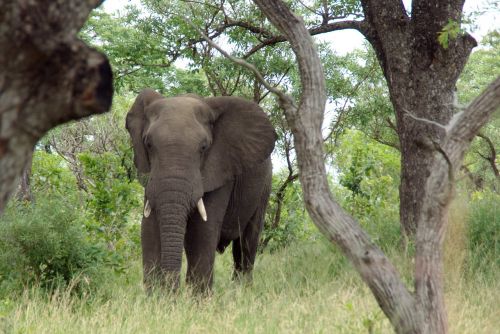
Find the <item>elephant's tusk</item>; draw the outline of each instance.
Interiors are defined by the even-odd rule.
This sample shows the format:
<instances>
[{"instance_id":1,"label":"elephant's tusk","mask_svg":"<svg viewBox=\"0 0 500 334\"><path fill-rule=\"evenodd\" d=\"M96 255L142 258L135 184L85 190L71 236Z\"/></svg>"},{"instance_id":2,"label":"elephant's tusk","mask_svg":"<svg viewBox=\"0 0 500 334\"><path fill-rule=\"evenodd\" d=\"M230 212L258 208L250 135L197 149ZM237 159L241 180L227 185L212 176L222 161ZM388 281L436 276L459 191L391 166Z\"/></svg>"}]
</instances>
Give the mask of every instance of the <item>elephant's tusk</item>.
<instances>
[{"instance_id":1,"label":"elephant's tusk","mask_svg":"<svg viewBox=\"0 0 500 334\"><path fill-rule=\"evenodd\" d=\"M197 203L197 207L201 217L204 220L202 221L207 221L207 215L204 204L202 199L201 197Z\"/></svg>"},{"instance_id":2,"label":"elephant's tusk","mask_svg":"<svg viewBox=\"0 0 500 334\"><path fill-rule=\"evenodd\" d=\"M148 218L150 216L151 212L151 208L149 203L149 199L148 201L147 199L144 207L144 211L143 213L145 218Z\"/></svg>"}]
</instances>

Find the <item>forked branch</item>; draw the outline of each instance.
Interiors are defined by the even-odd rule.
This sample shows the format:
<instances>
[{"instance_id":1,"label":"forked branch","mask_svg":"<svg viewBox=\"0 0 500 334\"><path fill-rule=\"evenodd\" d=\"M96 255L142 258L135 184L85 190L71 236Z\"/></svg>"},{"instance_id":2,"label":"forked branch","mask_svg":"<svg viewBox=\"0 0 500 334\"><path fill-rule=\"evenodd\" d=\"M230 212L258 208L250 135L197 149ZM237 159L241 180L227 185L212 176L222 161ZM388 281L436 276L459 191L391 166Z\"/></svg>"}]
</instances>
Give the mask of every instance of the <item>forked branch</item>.
<instances>
[{"instance_id":1,"label":"forked branch","mask_svg":"<svg viewBox=\"0 0 500 334\"><path fill-rule=\"evenodd\" d=\"M281 103L288 105L289 104L295 108L296 108L295 103L291 97L284 93L276 87L272 85L267 81L256 67L252 64L240 58L235 57L231 55L211 39L202 31L189 20L184 18L185 22L198 32L207 43L214 48L219 51L222 55L235 63L248 69L253 72L256 78L264 85L266 89L275 94L279 97Z\"/></svg>"}]
</instances>

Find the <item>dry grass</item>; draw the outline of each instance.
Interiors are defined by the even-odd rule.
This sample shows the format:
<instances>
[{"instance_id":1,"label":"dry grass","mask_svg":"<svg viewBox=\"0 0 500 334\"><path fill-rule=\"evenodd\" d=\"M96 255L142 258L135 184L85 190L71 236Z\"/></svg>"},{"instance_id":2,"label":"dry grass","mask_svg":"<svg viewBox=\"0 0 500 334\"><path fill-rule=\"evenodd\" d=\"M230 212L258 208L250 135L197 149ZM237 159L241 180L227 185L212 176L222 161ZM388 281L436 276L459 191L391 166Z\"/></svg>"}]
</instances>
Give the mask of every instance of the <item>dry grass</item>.
<instances>
[{"instance_id":1,"label":"dry grass","mask_svg":"<svg viewBox=\"0 0 500 334\"><path fill-rule=\"evenodd\" d=\"M145 296L140 285L140 267L138 262L130 269L129 282L111 280L97 294L77 299L66 293L58 294L49 299L39 289L28 290L20 300L13 301L5 300L0 307L4 316L0 321L0 331L7 333L163 333L392 333L391 326L377 305L370 292L342 257L323 240L314 243L298 244L277 253L261 255L256 265L254 285L244 286L230 280L232 262L228 253L217 258L216 281L213 296L200 300L194 298L184 286L179 296ZM500 290L498 283L494 286L473 282L453 278L447 281L447 303L450 316L450 333L495 333L500 327L497 304ZM393 259L402 267L408 267L403 258L394 255ZM464 260L454 259L448 265L460 264Z\"/></svg>"},{"instance_id":2,"label":"dry grass","mask_svg":"<svg viewBox=\"0 0 500 334\"><path fill-rule=\"evenodd\" d=\"M498 281L491 284L486 284L479 277L475 283L466 283L463 279L460 283L453 286L448 286L446 294L446 302L449 320L449 333L473 333L496 334L500 333L500 310L498 302L500 299L500 285Z\"/></svg>"},{"instance_id":3,"label":"dry grass","mask_svg":"<svg viewBox=\"0 0 500 334\"><path fill-rule=\"evenodd\" d=\"M446 273L446 284L449 286L457 286L463 278L464 267L467 254L467 219L469 212L469 208L467 200L465 197L458 197L452 204L449 211L448 225L445 242L444 243L444 269Z\"/></svg>"}]
</instances>

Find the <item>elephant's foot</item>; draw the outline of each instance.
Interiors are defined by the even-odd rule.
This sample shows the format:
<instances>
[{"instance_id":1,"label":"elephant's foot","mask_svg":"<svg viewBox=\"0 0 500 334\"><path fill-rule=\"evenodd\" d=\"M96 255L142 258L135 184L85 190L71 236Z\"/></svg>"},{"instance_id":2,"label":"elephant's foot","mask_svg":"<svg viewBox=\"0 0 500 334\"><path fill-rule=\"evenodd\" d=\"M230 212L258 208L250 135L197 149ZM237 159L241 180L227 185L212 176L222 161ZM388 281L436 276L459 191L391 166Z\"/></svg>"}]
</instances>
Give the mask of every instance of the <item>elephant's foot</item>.
<instances>
[{"instance_id":1,"label":"elephant's foot","mask_svg":"<svg viewBox=\"0 0 500 334\"><path fill-rule=\"evenodd\" d=\"M176 272L166 272L157 267L144 273L144 287L146 294L151 295L157 292L162 292L175 293L179 290L180 282L180 274Z\"/></svg>"},{"instance_id":2,"label":"elephant's foot","mask_svg":"<svg viewBox=\"0 0 500 334\"><path fill-rule=\"evenodd\" d=\"M201 275L198 273L193 273L188 269L186 280L187 284L195 295L207 297L211 295L212 291L213 279L213 275L208 273L204 273L207 275Z\"/></svg>"},{"instance_id":3,"label":"elephant's foot","mask_svg":"<svg viewBox=\"0 0 500 334\"><path fill-rule=\"evenodd\" d=\"M244 285L248 285L246 286L252 285L253 281L253 275L252 271L243 271L235 270L233 273L232 279L235 281L239 282Z\"/></svg>"},{"instance_id":4,"label":"elephant's foot","mask_svg":"<svg viewBox=\"0 0 500 334\"><path fill-rule=\"evenodd\" d=\"M153 294L154 290L155 290L161 286L161 270L156 266L144 266L143 271L143 285L147 295L149 295Z\"/></svg>"}]
</instances>

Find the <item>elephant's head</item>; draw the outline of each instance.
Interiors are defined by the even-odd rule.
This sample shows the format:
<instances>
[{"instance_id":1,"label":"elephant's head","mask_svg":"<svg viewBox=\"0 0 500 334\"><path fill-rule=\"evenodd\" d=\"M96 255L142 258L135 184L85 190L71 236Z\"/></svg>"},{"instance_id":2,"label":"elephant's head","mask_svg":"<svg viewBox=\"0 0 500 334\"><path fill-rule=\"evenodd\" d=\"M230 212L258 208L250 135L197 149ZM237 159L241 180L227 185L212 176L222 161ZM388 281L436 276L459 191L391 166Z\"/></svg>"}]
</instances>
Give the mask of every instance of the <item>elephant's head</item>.
<instances>
[{"instance_id":1,"label":"elephant's head","mask_svg":"<svg viewBox=\"0 0 500 334\"><path fill-rule=\"evenodd\" d=\"M153 215L160 225L161 253L160 267L164 273L178 275L181 265L182 251L187 218L191 215L197 215L194 209L197 204L202 218L206 221L202 199L204 193L212 191L233 180L235 176L267 159L273 150L276 137L275 132L267 117L257 104L237 97L218 97L204 98L194 95L166 98L151 89L145 89L138 96L127 116L126 125L132 140L134 151L134 162L139 172L150 176L145 188L145 216Z\"/></svg>"}]
</instances>

